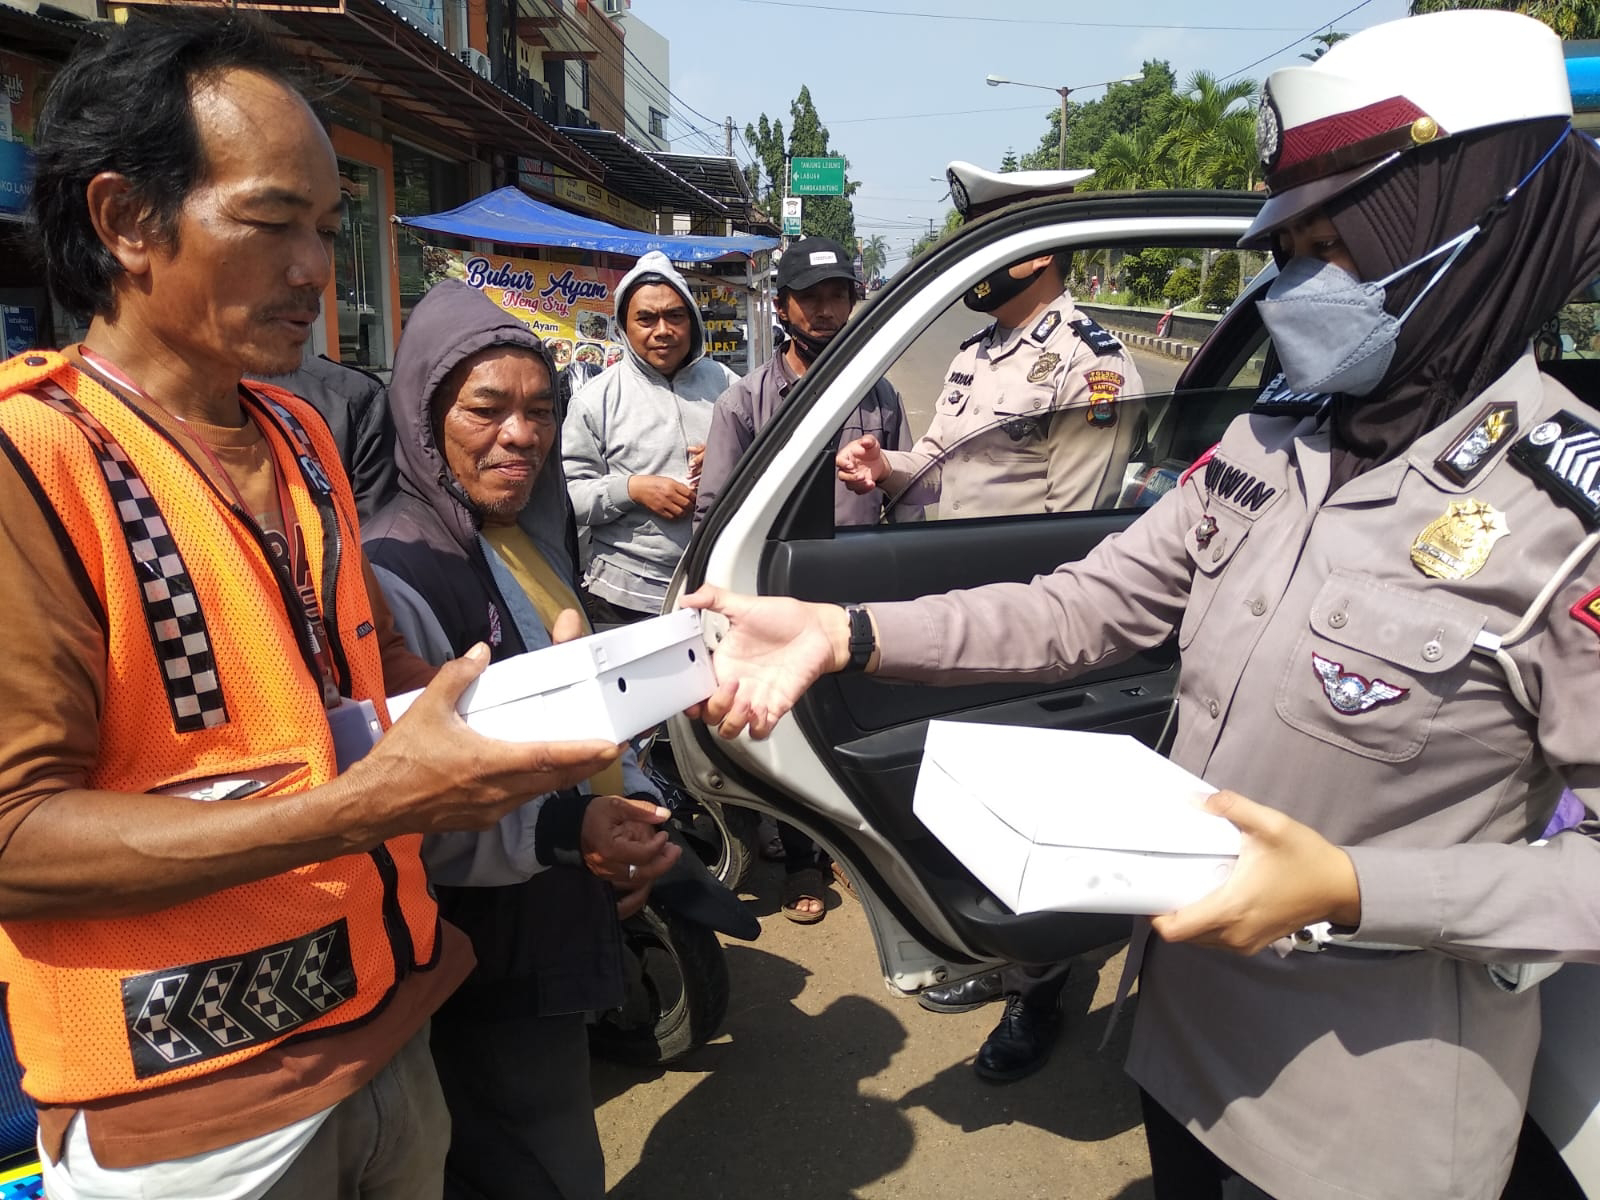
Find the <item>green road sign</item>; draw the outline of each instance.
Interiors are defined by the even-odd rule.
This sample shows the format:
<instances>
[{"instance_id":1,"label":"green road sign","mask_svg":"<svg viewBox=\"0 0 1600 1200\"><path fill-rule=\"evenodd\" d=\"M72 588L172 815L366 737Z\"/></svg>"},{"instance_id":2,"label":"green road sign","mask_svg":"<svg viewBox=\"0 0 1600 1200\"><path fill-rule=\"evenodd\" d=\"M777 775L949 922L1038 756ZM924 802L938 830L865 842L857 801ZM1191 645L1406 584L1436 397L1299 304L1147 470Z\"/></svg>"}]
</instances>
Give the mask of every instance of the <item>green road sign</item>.
<instances>
[{"instance_id":1,"label":"green road sign","mask_svg":"<svg viewBox=\"0 0 1600 1200\"><path fill-rule=\"evenodd\" d=\"M791 160L790 195L817 195L840 196L845 195L845 159L841 157L796 157Z\"/></svg>"}]
</instances>

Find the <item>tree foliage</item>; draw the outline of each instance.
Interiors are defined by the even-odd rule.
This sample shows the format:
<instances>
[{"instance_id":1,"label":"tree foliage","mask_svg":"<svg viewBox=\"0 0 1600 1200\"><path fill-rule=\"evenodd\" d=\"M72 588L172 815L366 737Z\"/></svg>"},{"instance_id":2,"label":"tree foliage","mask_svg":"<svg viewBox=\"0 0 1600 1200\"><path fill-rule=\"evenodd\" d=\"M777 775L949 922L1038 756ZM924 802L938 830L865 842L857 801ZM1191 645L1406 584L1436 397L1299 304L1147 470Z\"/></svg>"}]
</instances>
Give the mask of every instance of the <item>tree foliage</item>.
<instances>
[{"instance_id":1,"label":"tree foliage","mask_svg":"<svg viewBox=\"0 0 1600 1200\"><path fill-rule=\"evenodd\" d=\"M1240 288L1241 273L1238 255L1232 252L1226 252L1218 255L1211 265L1201 290L1202 303L1208 311L1223 311L1237 298Z\"/></svg>"},{"instance_id":2,"label":"tree foliage","mask_svg":"<svg viewBox=\"0 0 1600 1200\"><path fill-rule=\"evenodd\" d=\"M1196 267L1188 265L1180 265L1171 272L1162 291L1163 298L1169 306L1176 307L1194 299L1199 295L1201 288L1200 272Z\"/></svg>"},{"instance_id":3,"label":"tree foliage","mask_svg":"<svg viewBox=\"0 0 1600 1200\"><path fill-rule=\"evenodd\" d=\"M747 123L743 137L760 162L768 193L760 206L775 219L781 217L781 199L785 189L786 154L792 157L839 156L839 152L830 146L829 134L817 113L808 87L803 85L790 107L790 124L787 139L782 119L771 119L763 112L756 123ZM846 195L836 197L807 196L804 200L802 229L803 235L827 237L847 247L854 245L855 225L851 196L860 184L848 180L848 159L846 165ZM759 190L760 181L753 166L745 169L753 190Z\"/></svg>"},{"instance_id":4,"label":"tree foliage","mask_svg":"<svg viewBox=\"0 0 1600 1200\"><path fill-rule=\"evenodd\" d=\"M1413 15L1456 9L1494 9L1518 12L1544 22L1564 39L1600 39L1600 4L1593 0L1460 0L1413 0L1409 9Z\"/></svg>"},{"instance_id":5,"label":"tree foliage","mask_svg":"<svg viewBox=\"0 0 1600 1200\"><path fill-rule=\"evenodd\" d=\"M1176 263L1178 252L1170 248L1148 247L1137 252L1125 255L1121 261L1119 269L1121 287L1129 294L1129 298L1135 305L1149 305L1161 296Z\"/></svg>"},{"instance_id":6,"label":"tree foliage","mask_svg":"<svg viewBox=\"0 0 1600 1200\"><path fill-rule=\"evenodd\" d=\"M1350 34L1330 30L1315 36L1314 40L1317 44L1312 51L1301 53L1300 58L1315 62L1334 45L1350 36Z\"/></svg>"},{"instance_id":7,"label":"tree foliage","mask_svg":"<svg viewBox=\"0 0 1600 1200\"><path fill-rule=\"evenodd\" d=\"M889 249L886 238L879 233L864 239L861 249L862 270L866 280L872 280L881 274L888 261Z\"/></svg>"}]
</instances>

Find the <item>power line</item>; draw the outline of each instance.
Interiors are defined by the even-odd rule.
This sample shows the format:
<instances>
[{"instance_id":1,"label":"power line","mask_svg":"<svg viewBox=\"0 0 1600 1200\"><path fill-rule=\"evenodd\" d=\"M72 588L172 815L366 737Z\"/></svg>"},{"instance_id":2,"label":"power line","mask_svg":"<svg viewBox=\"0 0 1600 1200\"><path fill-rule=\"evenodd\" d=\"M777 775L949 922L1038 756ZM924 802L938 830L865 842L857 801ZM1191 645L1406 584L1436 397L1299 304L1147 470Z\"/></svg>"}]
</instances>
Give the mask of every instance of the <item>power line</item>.
<instances>
[{"instance_id":1,"label":"power line","mask_svg":"<svg viewBox=\"0 0 1600 1200\"><path fill-rule=\"evenodd\" d=\"M1004 17L863 8L851 5L836 5L788 0L738 0L753 5L908 18L1038 26L1042 25L1084 28L1226 32L1288 32L1297 27L1282 27L1172 24L1156 23L1123 23Z\"/></svg>"},{"instance_id":2,"label":"power line","mask_svg":"<svg viewBox=\"0 0 1600 1200\"><path fill-rule=\"evenodd\" d=\"M1341 21L1370 4L1373 0L1362 0L1353 7L1295 39L1287 44L1219 79L1218 83L1223 83L1293 48L1297 45L1325 30L1330 30L1336 22Z\"/></svg>"}]
</instances>

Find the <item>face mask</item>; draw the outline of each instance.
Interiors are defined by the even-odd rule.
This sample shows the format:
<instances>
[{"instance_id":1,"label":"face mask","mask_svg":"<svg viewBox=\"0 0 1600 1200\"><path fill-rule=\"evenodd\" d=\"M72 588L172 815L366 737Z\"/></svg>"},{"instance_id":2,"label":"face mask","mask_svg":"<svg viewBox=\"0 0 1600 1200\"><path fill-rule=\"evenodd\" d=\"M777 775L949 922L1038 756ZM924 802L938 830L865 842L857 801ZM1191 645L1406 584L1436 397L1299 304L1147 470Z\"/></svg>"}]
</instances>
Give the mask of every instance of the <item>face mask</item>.
<instances>
[{"instance_id":1,"label":"face mask","mask_svg":"<svg viewBox=\"0 0 1600 1200\"><path fill-rule=\"evenodd\" d=\"M1256 304L1281 362L1286 383L1296 391L1368 396L1378 386L1392 362L1400 329L1430 289L1440 280L1481 227L1475 227L1378 281L1362 282L1340 267L1309 257L1291 259ZM1397 317L1385 311L1386 285L1442 254L1449 255L1405 311Z\"/></svg>"},{"instance_id":2,"label":"face mask","mask_svg":"<svg viewBox=\"0 0 1600 1200\"><path fill-rule=\"evenodd\" d=\"M797 353L802 362L809 366L832 339L833 335L823 339L819 339L802 332L790 323L779 321L787 336L795 345Z\"/></svg>"},{"instance_id":3,"label":"face mask","mask_svg":"<svg viewBox=\"0 0 1600 1200\"><path fill-rule=\"evenodd\" d=\"M1008 267L1001 267L978 282L963 295L963 301L969 309L983 313L992 312L1025 291L1046 268L1041 267L1031 274L1019 279L1011 275Z\"/></svg>"},{"instance_id":4,"label":"face mask","mask_svg":"<svg viewBox=\"0 0 1600 1200\"><path fill-rule=\"evenodd\" d=\"M1393 359L1399 334L1406 320L1488 222L1497 216L1556 150L1570 131L1570 125L1522 179L1498 200L1475 225L1380 280L1362 282L1341 268L1313 258L1290 259L1257 306L1281 362L1285 381L1295 391L1366 396L1380 385ZM1399 316L1389 315L1384 306L1387 285L1440 256L1447 256L1428 282Z\"/></svg>"}]
</instances>

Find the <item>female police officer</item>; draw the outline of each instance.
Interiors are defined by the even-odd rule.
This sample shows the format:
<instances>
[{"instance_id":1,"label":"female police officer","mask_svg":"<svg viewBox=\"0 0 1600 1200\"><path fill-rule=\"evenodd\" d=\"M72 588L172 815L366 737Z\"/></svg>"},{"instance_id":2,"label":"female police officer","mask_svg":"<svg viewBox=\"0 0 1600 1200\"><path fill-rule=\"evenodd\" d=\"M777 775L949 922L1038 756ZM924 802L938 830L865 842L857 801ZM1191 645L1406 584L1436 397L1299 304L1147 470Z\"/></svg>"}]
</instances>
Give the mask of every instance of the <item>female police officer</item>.
<instances>
[{"instance_id":1,"label":"female police officer","mask_svg":"<svg viewBox=\"0 0 1600 1200\"><path fill-rule=\"evenodd\" d=\"M1600 743L1592 733L1600 685L1600 414L1537 372L1528 337L1600 269L1600 151L1569 129L1570 105L1558 39L1528 18L1478 10L1414 18L1364 30L1311 64L1274 72L1262 98L1259 138L1271 197L1245 243L1273 245L1283 270L1260 307L1286 376L1211 452L1232 471L1195 471L1127 531L1046 578L855 610L702 591L686 601L732 619L716 658L721 687L706 709L725 734L764 734L819 673L856 666L919 682L1062 677L1177 635L1183 663L1173 759L1225 789L1209 805L1243 830L1245 848L1230 881L1201 901L1151 922L1157 939L1136 939L1129 963L1144 962L1129 1069L1144 1091L1157 1197L1215 1196L1231 1174L1282 1200L1396 1196L1455 1200L1498 1197L1511 1161L1540 1029L1530 963L1600 959L1600 849L1585 826L1533 847L1566 782L1593 811L1600 807Z\"/></svg>"}]
</instances>

